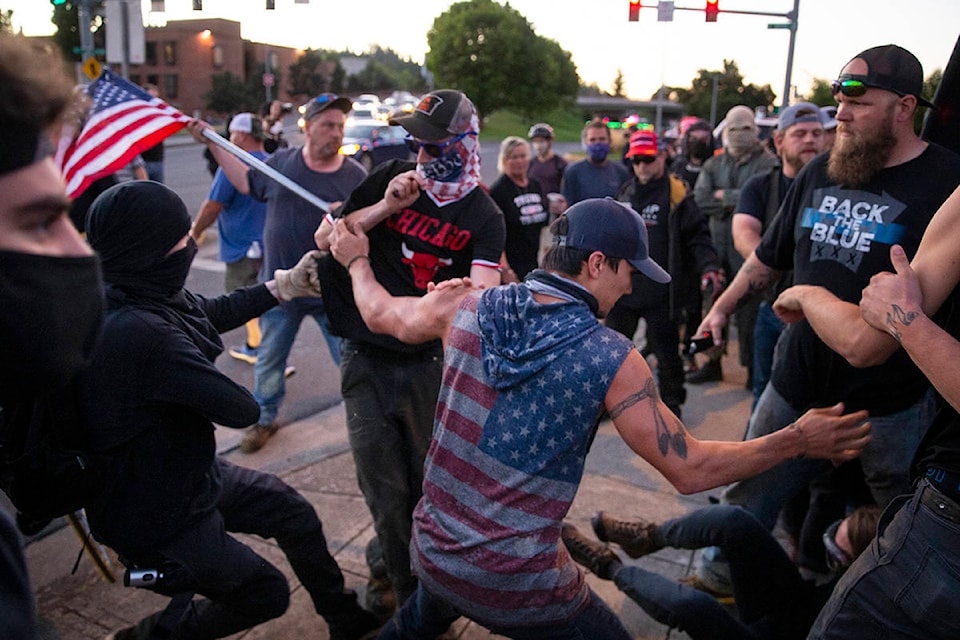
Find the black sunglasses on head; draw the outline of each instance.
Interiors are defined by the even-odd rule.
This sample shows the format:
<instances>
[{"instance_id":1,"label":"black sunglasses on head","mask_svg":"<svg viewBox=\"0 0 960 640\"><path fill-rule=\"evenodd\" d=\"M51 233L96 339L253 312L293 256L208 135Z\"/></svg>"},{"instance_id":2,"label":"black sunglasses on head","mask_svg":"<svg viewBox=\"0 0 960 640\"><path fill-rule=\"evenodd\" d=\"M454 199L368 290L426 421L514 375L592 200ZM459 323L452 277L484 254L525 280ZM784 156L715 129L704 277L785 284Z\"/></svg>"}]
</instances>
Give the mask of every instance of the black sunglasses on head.
<instances>
[{"instance_id":1,"label":"black sunglasses on head","mask_svg":"<svg viewBox=\"0 0 960 640\"><path fill-rule=\"evenodd\" d=\"M656 160L657 156L648 156L633 156L631 159L633 165L646 164L651 164Z\"/></svg>"},{"instance_id":2,"label":"black sunglasses on head","mask_svg":"<svg viewBox=\"0 0 960 640\"><path fill-rule=\"evenodd\" d=\"M839 79L831 82L831 89L834 96L840 93L848 97L860 97L864 95L869 88L876 88L893 92L902 98L905 94L899 91L873 83L868 82L869 77L860 75L844 75Z\"/></svg>"}]
</instances>

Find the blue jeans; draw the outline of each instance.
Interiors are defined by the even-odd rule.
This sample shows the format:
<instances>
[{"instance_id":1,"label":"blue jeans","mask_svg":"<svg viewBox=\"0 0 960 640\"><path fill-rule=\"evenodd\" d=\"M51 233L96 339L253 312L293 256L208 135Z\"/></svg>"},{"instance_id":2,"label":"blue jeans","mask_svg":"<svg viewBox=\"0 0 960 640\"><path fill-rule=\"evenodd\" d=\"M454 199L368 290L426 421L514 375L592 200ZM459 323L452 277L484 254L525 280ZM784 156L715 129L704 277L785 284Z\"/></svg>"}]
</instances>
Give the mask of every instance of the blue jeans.
<instances>
[{"instance_id":1,"label":"blue jeans","mask_svg":"<svg viewBox=\"0 0 960 640\"><path fill-rule=\"evenodd\" d=\"M866 482L876 503L884 507L897 496L911 492L909 473L913 455L934 414L934 395L931 389L913 405L899 412L883 416L869 416L872 439L859 458ZM826 461L803 458L787 460L756 476L742 480L729 486L722 494L723 503L740 505L756 516L769 530L773 529L784 505L810 483L825 467ZM799 418L802 413L791 406L776 390L772 384L768 384L751 416L746 439L758 438L783 428ZM723 586L723 570L716 566L716 554L705 550L697 574L709 584Z\"/></svg>"},{"instance_id":2,"label":"blue jeans","mask_svg":"<svg viewBox=\"0 0 960 640\"><path fill-rule=\"evenodd\" d=\"M771 376L775 349L777 341L784 328L784 324L773 311L771 303L767 302L762 302L759 307L754 328L753 351L753 391L754 399L751 409L755 409L757 403Z\"/></svg>"},{"instance_id":3,"label":"blue jeans","mask_svg":"<svg viewBox=\"0 0 960 640\"><path fill-rule=\"evenodd\" d=\"M155 181L160 183L164 183L165 176L164 169L164 163L163 159L158 161L145 161L145 167L149 180Z\"/></svg>"},{"instance_id":4,"label":"blue jeans","mask_svg":"<svg viewBox=\"0 0 960 640\"><path fill-rule=\"evenodd\" d=\"M911 496L905 496L889 506L881 517L877 536L843 576L810 632L808 639L870 639L903 638L948 640L960 637L960 524L947 519L921 502L922 492L930 490L928 481L924 478Z\"/></svg>"},{"instance_id":5,"label":"blue jeans","mask_svg":"<svg viewBox=\"0 0 960 640\"><path fill-rule=\"evenodd\" d=\"M491 627L492 632L516 640L630 640L631 637L617 616L596 594L591 591L588 605L572 619L561 623L539 626ZM420 585L415 593L383 628L377 640L419 640L436 637L443 633L460 615L455 609L441 599L433 595Z\"/></svg>"},{"instance_id":6,"label":"blue jeans","mask_svg":"<svg viewBox=\"0 0 960 640\"><path fill-rule=\"evenodd\" d=\"M284 374L289 354L304 316L311 315L319 325L329 347L331 356L338 367L340 362L340 338L331 335L329 322L325 312L295 301L274 307L260 316L262 339L258 348L257 359L254 371L255 377L253 394L260 408L258 424L267 425L275 421L285 393L285 378Z\"/></svg>"},{"instance_id":7,"label":"blue jeans","mask_svg":"<svg viewBox=\"0 0 960 640\"><path fill-rule=\"evenodd\" d=\"M685 549L697 549L707 545L720 545L729 561L738 613L736 618L712 596L637 566L625 566L612 577L616 585L656 620L686 632L694 639L740 640L754 638L802 638L816 612L804 611L784 603L800 600L797 596L806 588L797 570L779 543L756 518L741 508L727 505L712 505L665 522L657 527L658 542L666 546Z\"/></svg>"}]
</instances>

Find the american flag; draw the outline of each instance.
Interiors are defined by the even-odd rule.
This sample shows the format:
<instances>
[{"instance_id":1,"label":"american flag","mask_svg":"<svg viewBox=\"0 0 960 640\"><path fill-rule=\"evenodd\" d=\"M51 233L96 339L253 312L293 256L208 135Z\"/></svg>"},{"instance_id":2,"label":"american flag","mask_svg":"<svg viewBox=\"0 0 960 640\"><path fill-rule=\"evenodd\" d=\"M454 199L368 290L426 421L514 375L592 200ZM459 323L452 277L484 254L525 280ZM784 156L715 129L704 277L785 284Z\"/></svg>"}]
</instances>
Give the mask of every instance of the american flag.
<instances>
[{"instance_id":1,"label":"american flag","mask_svg":"<svg viewBox=\"0 0 960 640\"><path fill-rule=\"evenodd\" d=\"M63 154L61 169L67 185L67 197L77 198L90 183L123 167L142 151L148 149L182 128L189 122L189 118L160 99L153 97L144 90L105 68L101 75L85 89L94 103L79 135Z\"/></svg>"}]
</instances>

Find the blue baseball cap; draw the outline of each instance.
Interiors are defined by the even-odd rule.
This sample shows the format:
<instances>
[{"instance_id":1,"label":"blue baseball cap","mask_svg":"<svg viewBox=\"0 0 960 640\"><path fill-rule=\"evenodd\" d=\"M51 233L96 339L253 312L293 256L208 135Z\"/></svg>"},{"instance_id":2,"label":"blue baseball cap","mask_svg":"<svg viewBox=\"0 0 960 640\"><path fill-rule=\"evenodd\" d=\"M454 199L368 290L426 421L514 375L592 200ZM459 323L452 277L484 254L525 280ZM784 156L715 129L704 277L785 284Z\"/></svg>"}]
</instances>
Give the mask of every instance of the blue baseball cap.
<instances>
[{"instance_id":1,"label":"blue baseball cap","mask_svg":"<svg viewBox=\"0 0 960 640\"><path fill-rule=\"evenodd\" d=\"M640 215L627 204L608 198L593 198L584 200L570 207L564 214L568 221L567 235L554 236L554 244L590 251L601 251L606 257L626 259L643 274L659 283L670 283L671 275L649 257L647 229Z\"/></svg>"}]
</instances>

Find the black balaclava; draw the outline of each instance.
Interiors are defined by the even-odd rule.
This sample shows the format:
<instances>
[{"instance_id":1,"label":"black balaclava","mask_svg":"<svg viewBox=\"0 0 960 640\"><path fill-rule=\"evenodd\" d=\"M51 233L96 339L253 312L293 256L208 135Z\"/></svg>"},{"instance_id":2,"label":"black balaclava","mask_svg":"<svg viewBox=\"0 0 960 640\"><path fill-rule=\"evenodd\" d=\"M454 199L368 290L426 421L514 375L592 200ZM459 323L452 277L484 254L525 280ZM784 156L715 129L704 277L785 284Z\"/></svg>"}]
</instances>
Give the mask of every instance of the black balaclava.
<instances>
[{"instance_id":1,"label":"black balaclava","mask_svg":"<svg viewBox=\"0 0 960 640\"><path fill-rule=\"evenodd\" d=\"M191 222L186 206L177 194L162 184L149 181L133 181L114 186L98 196L89 210L86 223L87 239L100 256L105 282L123 289L145 294L171 295L183 288L196 247L192 240L186 248L168 255L169 251L189 232Z\"/></svg>"},{"instance_id":2,"label":"black balaclava","mask_svg":"<svg viewBox=\"0 0 960 640\"><path fill-rule=\"evenodd\" d=\"M185 205L177 194L162 184L150 181L133 181L111 187L96 199L89 210L86 223L87 239L100 256L107 295L108 309L133 306L149 311L178 326L212 362L222 350L222 343L215 329L204 313L197 298L183 288L198 246L191 237L186 247L173 253L168 253L190 230L190 218Z\"/></svg>"}]
</instances>

